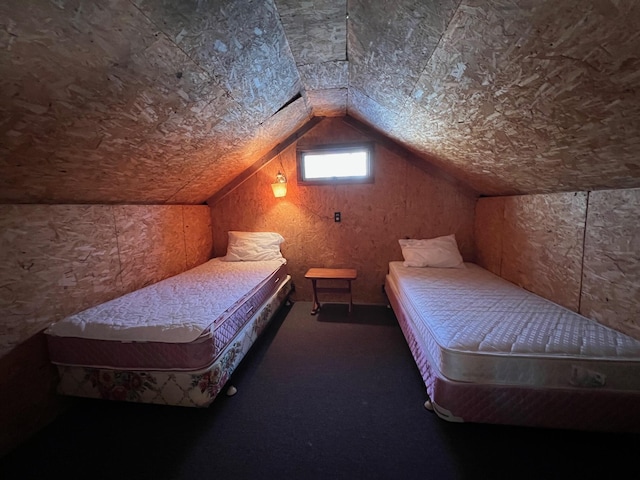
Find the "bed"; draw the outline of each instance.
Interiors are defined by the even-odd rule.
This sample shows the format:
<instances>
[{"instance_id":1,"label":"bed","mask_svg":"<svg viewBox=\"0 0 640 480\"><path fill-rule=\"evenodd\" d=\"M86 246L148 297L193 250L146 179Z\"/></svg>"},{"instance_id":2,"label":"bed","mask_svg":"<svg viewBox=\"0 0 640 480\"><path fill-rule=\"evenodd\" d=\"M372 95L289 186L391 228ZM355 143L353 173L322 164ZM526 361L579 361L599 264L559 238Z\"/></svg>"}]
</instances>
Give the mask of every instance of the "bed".
<instances>
[{"instance_id":1,"label":"bed","mask_svg":"<svg viewBox=\"0 0 640 480\"><path fill-rule=\"evenodd\" d=\"M65 395L160 404L199 407L207 407L222 390L230 376L291 291L291 278L287 273L286 261L277 250L277 255L257 255L252 251L247 260L233 256L230 248L225 257L214 258L197 267L66 318L49 326L45 331L51 360L57 367L60 377L58 392Z\"/></svg>"},{"instance_id":2,"label":"bed","mask_svg":"<svg viewBox=\"0 0 640 480\"><path fill-rule=\"evenodd\" d=\"M471 263L435 268L418 263L415 267L406 261L390 262L385 284L385 290L424 381L429 399L426 405L447 421L474 422L588 430L640 432L640 342L525 290Z\"/></svg>"}]
</instances>

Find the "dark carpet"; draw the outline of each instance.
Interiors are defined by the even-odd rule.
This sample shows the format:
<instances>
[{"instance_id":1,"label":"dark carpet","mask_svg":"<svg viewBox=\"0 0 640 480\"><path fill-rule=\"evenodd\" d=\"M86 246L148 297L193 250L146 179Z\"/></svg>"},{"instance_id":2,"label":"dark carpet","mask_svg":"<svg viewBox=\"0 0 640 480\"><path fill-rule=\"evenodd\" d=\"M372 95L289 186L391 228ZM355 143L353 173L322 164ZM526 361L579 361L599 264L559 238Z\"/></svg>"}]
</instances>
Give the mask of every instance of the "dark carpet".
<instances>
[{"instance_id":1,"label":"dark carpet","mask_svg":"<svg viewBox=\"0 0 640 480\"><path fill-rule=\"evenodd\" d=\"M355 305L353 314L347 316L346 305L324 305L319 316L310 316L311 303L301 302L281 310L230 380L239 389L235 397L219 396L209 408L197 409L78 399L74 407L30 440L0 460L0 479L78 478L171 479L372 479L629 478L629 469L636 469L640 440L638 435L612 434L445 422L423 408L427 393L392 311L386 307Z\"/></svg>"}]
</instances>

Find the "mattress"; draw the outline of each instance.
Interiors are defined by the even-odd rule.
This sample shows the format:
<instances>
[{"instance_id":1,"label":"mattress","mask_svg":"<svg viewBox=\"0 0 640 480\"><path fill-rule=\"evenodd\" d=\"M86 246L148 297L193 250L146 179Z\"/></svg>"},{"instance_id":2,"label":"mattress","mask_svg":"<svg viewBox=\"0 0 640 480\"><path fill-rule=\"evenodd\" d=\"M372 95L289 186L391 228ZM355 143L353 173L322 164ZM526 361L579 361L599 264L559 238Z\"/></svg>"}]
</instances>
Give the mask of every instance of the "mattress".
<instances>
[{"instance_id":1,"label":"mattress","mask_svg":"<svg viewBox=\"0 0 640 480\"><path fill-rule=\"evenodd\" d=\"M215 258L193 269L74 315L52 325L46 331L51 361L56 364L118 369L171 370L197 370L209 366L233 339L265 301L276 292L287 277L285 261L228 262Z\"/></svg>"},{"instance_id":2,"label":"mattress","mask_svg":"<svg viewBox=\"0 0 640 480\"><path fill-rule=\"evenodd\" d=\"M431 374L455 383L551 389L590 390L637 393L640 389L640 342L632 338L573 312L510 283L474 264L467 263L463 269L416 268L404 267L402 262L390 262L387 283L404 308L420 354L429 365Z\"/></svg>"},{"instance_id":3,"label":"mattress","mask_svg":"<svg viewBox=\"0 0 640 480\"><path fill-rule=\"evenodd\" d=\"M59 394L99 399L191 407L205 407L211 404L226 385L232 374L282 305L286 302L292 287L291 277L287 275L276 290L257 310L213 362L205 368L192 370L120 369L58 364L57 368L60 378L57 388Z\"/></svg>"}]
</instances>

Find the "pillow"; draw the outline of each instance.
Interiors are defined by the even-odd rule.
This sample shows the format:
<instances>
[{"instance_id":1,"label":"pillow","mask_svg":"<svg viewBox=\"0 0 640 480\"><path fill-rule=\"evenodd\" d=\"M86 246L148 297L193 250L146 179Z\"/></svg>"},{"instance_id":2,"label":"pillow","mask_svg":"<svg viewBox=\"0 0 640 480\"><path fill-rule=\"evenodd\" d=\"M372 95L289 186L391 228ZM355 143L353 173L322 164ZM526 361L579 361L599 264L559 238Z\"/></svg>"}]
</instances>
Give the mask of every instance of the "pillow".
<instances>
[{"instance_id":1,"label":"pillow","mask_svg":"<svg viewBox=\"0 0 640 480\"><path fill-rule=\"evenodd\" d=\"M401 239L399 241L404 259L403 265L407 267L427 267L450 268L465 268L462 257L458 249L454 234L430 239Z\"/></svg>"},{"instance_id":2,"label":"pillow","mask_svg":"<svg viewBox=\"0 0 640 480\"><path fill-rule=\"evenodd\" d=\"M222 259L226 261L252 261L273 260L282 259L283 257L280 251L280 244L284 242L284 238L280 234L272 232L252 232L228 231L228 244L226 256Z\"/></svg>"}]
</instances>

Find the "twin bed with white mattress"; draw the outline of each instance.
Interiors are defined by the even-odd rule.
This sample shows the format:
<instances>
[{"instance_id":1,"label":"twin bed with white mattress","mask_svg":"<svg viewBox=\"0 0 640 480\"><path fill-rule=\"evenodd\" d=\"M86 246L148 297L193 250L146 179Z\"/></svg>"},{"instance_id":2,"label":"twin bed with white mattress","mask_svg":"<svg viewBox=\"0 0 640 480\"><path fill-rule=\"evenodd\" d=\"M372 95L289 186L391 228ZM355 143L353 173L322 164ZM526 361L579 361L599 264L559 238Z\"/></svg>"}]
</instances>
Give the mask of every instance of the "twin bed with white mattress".
<instances>
[{"instance_id":1,"label":"twin bed with white mattress","mask_svg":"<svg viewBox=\"0 0 640 480\"><path fill-rule=\"evenodd\" d=\"M446 420L594 430L640 431L640 342L527 291L471 263L466 263L464 268L423 268L405 267L402 262L390 262L385 289L427 388L431 405L437 414Z\"/></svg>"},{"instance_id":2,"label":"twin bed with white mattress","mask_svg":"<svg viewBox=\"0 0 640 480\"><path fill-rule=\"evenodd\" d=\"M201 407L209 405L219 393L236 367L292 290L285 259L258 261L226 261L216 257L195 268L71 316L50 326L46 331L51 361L57 365L60 376L58 390L61 394L107 399Z\"/></svg>"}]
</instances>

